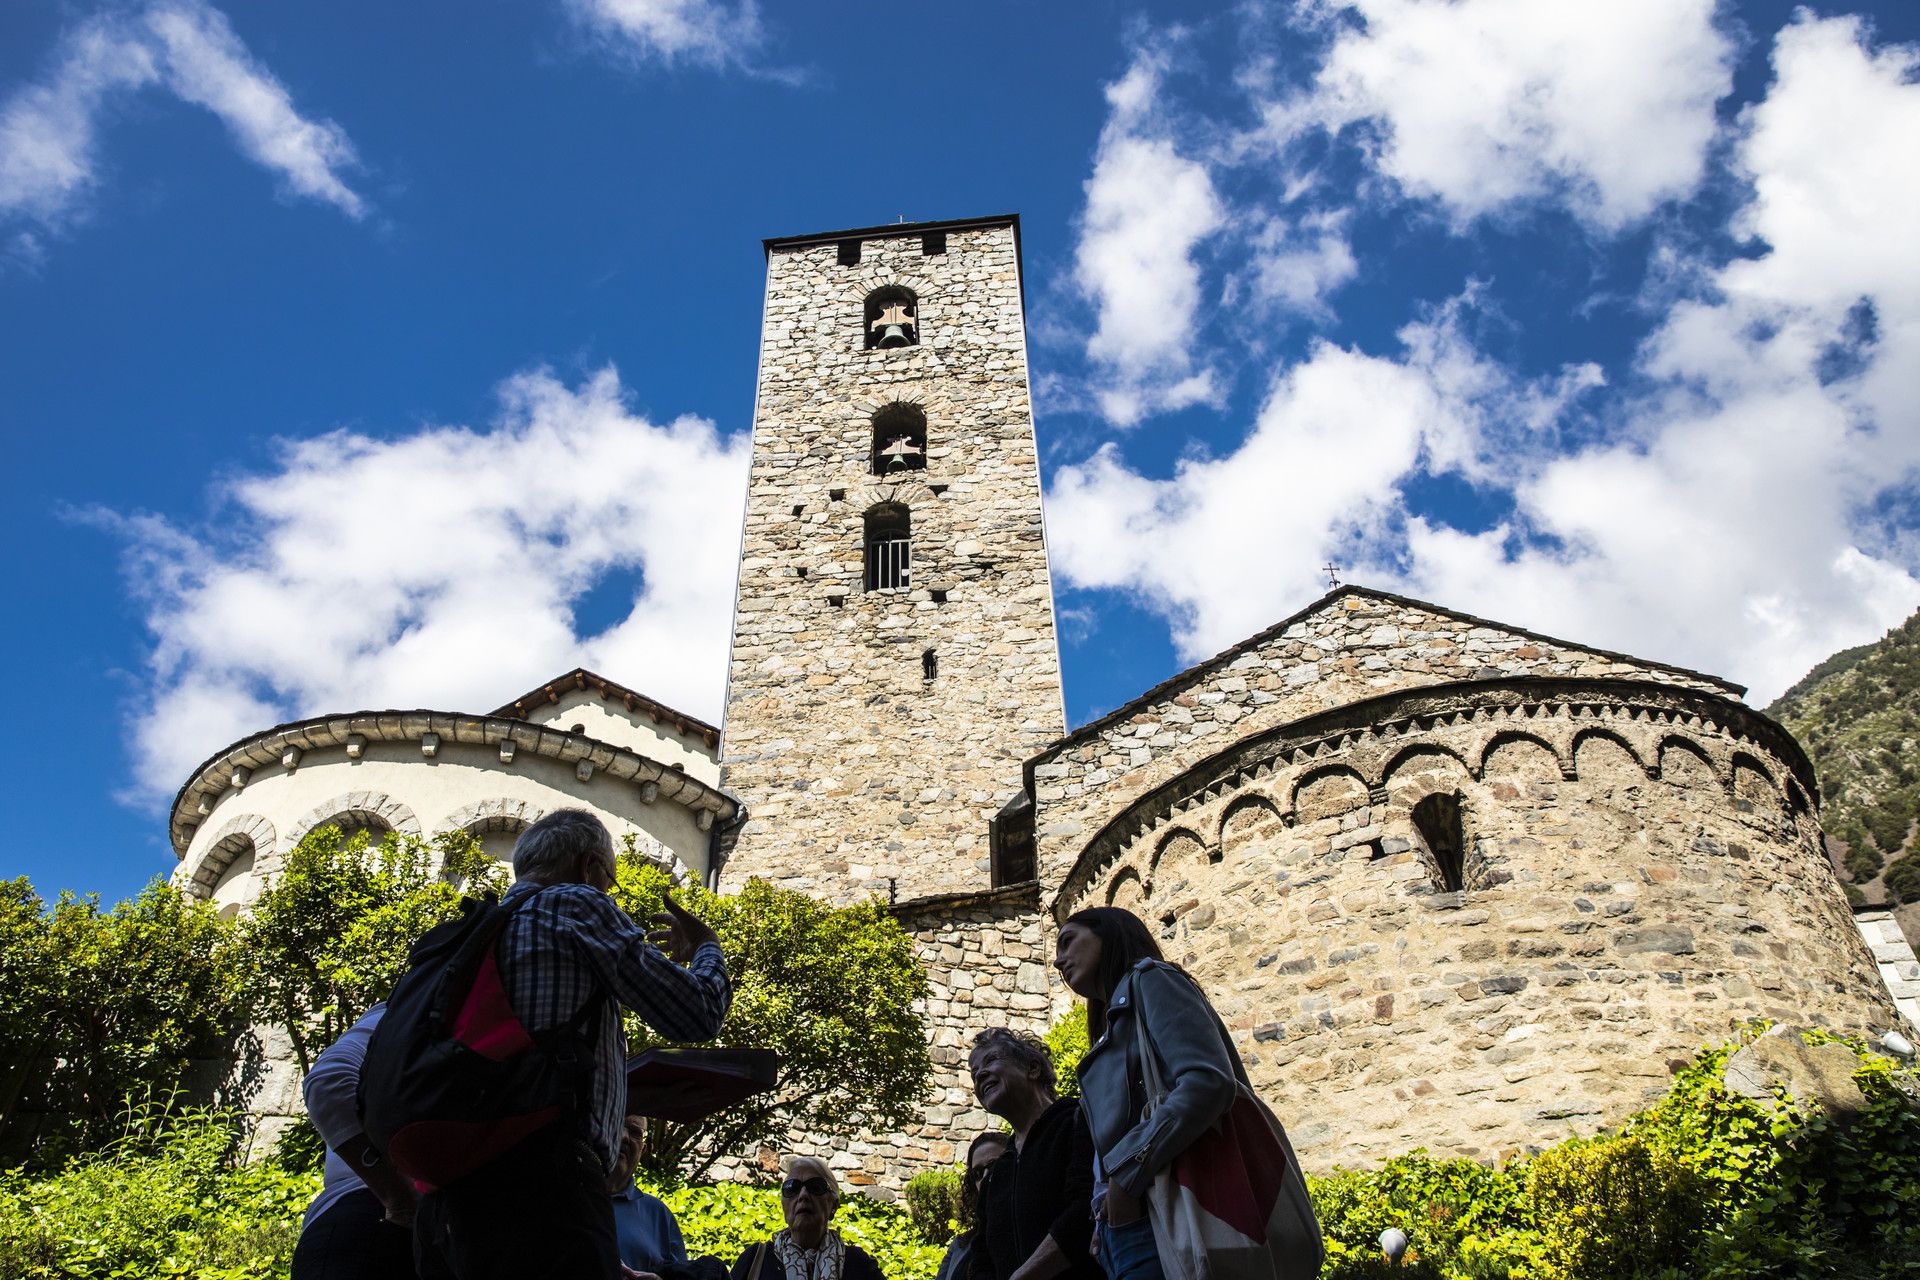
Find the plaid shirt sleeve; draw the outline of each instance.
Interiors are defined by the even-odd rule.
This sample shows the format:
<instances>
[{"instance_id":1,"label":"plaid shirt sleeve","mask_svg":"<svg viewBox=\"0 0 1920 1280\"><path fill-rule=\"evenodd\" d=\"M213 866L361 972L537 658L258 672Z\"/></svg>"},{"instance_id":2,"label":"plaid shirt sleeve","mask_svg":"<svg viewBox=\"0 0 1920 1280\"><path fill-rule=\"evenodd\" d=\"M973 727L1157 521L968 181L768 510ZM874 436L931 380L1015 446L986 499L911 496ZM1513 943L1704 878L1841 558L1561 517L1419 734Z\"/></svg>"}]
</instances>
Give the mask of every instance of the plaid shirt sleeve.
<instances>
[{"instance_id":1,"label":"plaid shirt sleeve","mask_svg":"<svg viewBox=\"0 0 1920 1280\"><path fill-rule=\"evenodd\" d=\"M687 968L674 963L646 938L646 931L604 893L589 891L568 895L567 907L580 926L569 932L582 964L593 972L619 1003L635 1012L664 1038L683 1043L709 1040L718 1035L731 1002L732 990L721 948L711 941L698 948Z\"/></svg>"}]
</instances>

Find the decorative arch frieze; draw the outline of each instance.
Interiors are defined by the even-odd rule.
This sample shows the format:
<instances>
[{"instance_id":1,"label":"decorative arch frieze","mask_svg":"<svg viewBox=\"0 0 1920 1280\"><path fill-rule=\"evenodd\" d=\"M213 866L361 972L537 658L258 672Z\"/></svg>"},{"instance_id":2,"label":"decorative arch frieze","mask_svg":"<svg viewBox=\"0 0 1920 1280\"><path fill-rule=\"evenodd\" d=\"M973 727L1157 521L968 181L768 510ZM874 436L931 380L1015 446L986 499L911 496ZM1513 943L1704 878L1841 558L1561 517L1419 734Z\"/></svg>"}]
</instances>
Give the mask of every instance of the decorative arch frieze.
<instances>
[{"instance_id":1,"label":"decorative arch frieze","mask_svg":"<svg viewBox=\"0 0 1920 1280\"><path fill-rule=\"evenodd\" d=\"M288 848L293 848L316 827L337 824L340 819L348 819L356 826L375 826L417 837L422 835L422 827L411 808L383 793L357 791L338 796L311 810L289 829Z\"/></svg>"},{"instance_id":2,"label":"decorative arch frieze","mask_svg":"<svg viewBox=\"0 0 1920 1280\"><path fill-rule=\"evenodd\" d=\"M1517 748L1524 744L1529 744L1540 749L1554 765L1562 778L1574 778L1573 764L1570 755L1563 747L1559 748L1540 733L1525 729L1510 728L1499 731L1490 736L1482 749L1476 776L1484 780L1497 754L1507 748Z\"/></svg>"},{"instance_id":3,"label":"decorative arch frieze","mask_svg":"<svg viewBox=\"0 0 1920 1280\"><path fill-rule=\"evenodd\" d=\"M1607 742L1619 747L1648 779L1655 779L1658 775L1657 761L1650 761L1636 745L1624 734L1613 729L1588 725L1579 729L1573 734L1569 750L1569 756L1577 774L1579 767L1581 746L1591 742Z\"/></svg>"},{"instance_id":4,"label":"decorative arch frieze","mask_svg":"<svg viewBox=\"0 0 1920 1280\"><path fill-rule=\"evenodd\" d=\"M545 815L545 809L529 801L497 797L469 804L447 815L436 828L435 835L460 830L474 836L494 832L516 832L524 830Z\"/></svg>"},{"instance_id":5,"label":"decorative arch frieze","mask_svg":"<svg viewBox=\"0 0 1920 1280\"><path fill-rule=\"evenodd\" d=\"M256 869L275 853L276 845L275 829L265 816L255 814L241 814L224 823L209 841L185 887L187 893L195 897L210 898L225 871L244 853L252 851Z\"/></svg>"},{"instance_id":6,"label":"decorative arch frieze","mask_svg":"<svg viewBox=\"0 0 1920 1280\"><path fill-rule=\"evenodd\" d=\"M1443 759L1450 762L1467 778L1477 778L1478 772L1475 765L1480 758L1479 752L1473 756L1474 764L1460 750L1448 743L1430 740L1419 740L1398 747L1378 774L1378 787L1389 788L1401 774L1413 772L1413 762L1425 758Z\"/></svg>"},{"instance_id":7,"label":"decorative arch frieze","mask_svg":"<svg viewBox=\"0 0 1920 1280\"><path fill-rule=\"evenodd\" d=\"M1289 827L1315 820L1299 808L1297 796L1316 779L1344 775L1376 805L1402 764L1426 751L1453 759L1468 779L1484 783L1486 761L1503 743L1525 741L1544 751L1564 779L1578 779L1578 745L1602 737L1622 747L1637 768L1651 777L1669 777L1670 751L1682 751L1703 766L1723 795L1731 792L1733 745L1768 764L1767 776L1783 780L1781 794L1813 795L1812 767L1795 741L1778 726L1740 703L1703 692L1642 681L1517 678L1466 682L1382 695L1254 734L1197 763L1112 815L1086 842L1049 901L1056 915L1102 888L1130 850L1159 847L1177 828L1209 832L1218 837L1210 848L1225 851L1229 810L1251 801L1271 806ZM1209 818L1206 806L1227 797L1229 809ZM1468 880L1472 882L1475 852L1468 849ZM1407 817L1396 803L1391 822ZM1149 890L1158 888L1151 874L1142 881ZM1700 739L1726 744L1709 749Z\"/></svg>"},{"instance_id":8,"label":"decorative arch frieze","mask_svg":"<svg viewBox=\"0 0 1920 1280\"><path fill-rule=\"evenodd\" d=\"M1241 794L1222 810L1212 847L1220 851L1223 859L1237 850L1241 842L1237 835L1244 831L1255 831L1264 826L1284 826L1284 817L1279 807L1265 794Z\"/></svg>"}]
</instances>

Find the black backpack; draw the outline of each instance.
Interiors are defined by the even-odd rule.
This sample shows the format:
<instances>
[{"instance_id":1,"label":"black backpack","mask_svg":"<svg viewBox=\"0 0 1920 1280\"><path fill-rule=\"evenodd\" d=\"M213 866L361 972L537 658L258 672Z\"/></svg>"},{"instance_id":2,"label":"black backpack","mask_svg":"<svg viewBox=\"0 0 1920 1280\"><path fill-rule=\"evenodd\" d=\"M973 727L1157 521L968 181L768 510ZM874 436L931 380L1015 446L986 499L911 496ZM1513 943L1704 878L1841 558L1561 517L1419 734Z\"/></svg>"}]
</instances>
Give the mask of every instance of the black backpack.
<instances>
[{"instance_id":1,"label":"black backpack","mask_svg":"<svg viewBox=\"0 0 1920 1280\"><path fill-rule=\"evenodd\" d=\"M537 1036L527 1031L510 1006L497 959L497 945L510 918L538 894L536 889L503 906L491 895L462 902L463 914L428 931L410 949L409 967L388 999L386 1013L370 1037L358 1084L359 1111L366 1136L394 1168L426 1191L444 1187L483 1167L525 1139L558 1122L582 1123L592 1042L580 1034L604 1002L591 996L569 1023Z\"/></svg>"}]
</instances>

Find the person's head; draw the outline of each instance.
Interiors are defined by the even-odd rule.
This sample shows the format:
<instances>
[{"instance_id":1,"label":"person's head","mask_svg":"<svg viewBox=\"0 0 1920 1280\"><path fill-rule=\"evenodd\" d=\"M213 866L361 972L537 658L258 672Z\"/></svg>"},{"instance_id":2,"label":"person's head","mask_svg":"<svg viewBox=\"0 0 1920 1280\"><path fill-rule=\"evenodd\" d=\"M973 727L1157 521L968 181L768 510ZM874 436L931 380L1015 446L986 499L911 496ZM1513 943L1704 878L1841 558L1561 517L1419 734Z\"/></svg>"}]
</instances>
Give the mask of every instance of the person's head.
<instances>
[{"instance_id":1,"label":"person's head","mask_svg":"<svg viewBox=\"0 0 1920 1280\"><path fill-rule=\"evenodd\" d=\"M623 1128L619 1138L615 1166L610 1179L611 1189L615 1193L623 1191L631 1184L640 1158L644 1151L647 1128L647 1121L643 1116L630 1114L624 1118Z\"/></svg>"},{"instance_id":2,"label":"person's head","mask_svg":"<svg viewBox=\"0 0 1920 1280\"><path fill-rule=\"evenodd\" d=\"M1104 1033L1106 1004L1123 976L1142 959L1163 959L1158 945L1142 920L1122 908L1098 907L1075 912L1064 922L1057 940L1055 966L1068 987L1087 1001L1089 1035L1095 1041Z\"/></svg>"},{"instance_id":3,"label":"person's head","mask_svg":"<svg viewBox=\"0 0 1920 1280\"><path fill-rule=\"evenodd\" d=\"M1055 1097L1055 1074L1051 1052L1039 1038L1028 1032L996 1027L979 1032L969 1057L969 1067L977 1097L982 1107L991 1113L1009 1119L1044 1108Z\"/></svg>"},{"instance_id":4,"label":"person's head","mask_svg":"<svg viewBox=\"0 0 1920 1280\"><path fill-rule=\"evenodd\" d=\"M980 1185L988 1169L1005 1153L1011 1143L1011 1135L1003 1131L991 1130L980 1133L974 1138L967 1151L961 1194L963 1208L968 1219L974 1216Z\"/></svg>"},{"instance_id":5,"label":"person's head","mask_svg":"<svg viewBox=\"0 0 1920 1280\"><path fill-rule=\"evenodd\" d=\"M545 885L583 883L603 890L611 888L614 881L614 851L611 836L599 819L583 809L558 809L539 819L520 834L513 849L513 868L517 878Z\"/></svg>"},{"instance_id":6,"label":"person's head","mask_svg":"<svg viewBox=\"0 0 1920 1280\"><path fill-rule=\"evenodd\" d=\"M839 1204L839 1189L834 1175L824 1162L808 1156L794 1156L787 1161L781 1188L781 1206L786 1225L795 1243L809 1249L816 1247L823 1238Z\"/></svg>"}]
</instances>

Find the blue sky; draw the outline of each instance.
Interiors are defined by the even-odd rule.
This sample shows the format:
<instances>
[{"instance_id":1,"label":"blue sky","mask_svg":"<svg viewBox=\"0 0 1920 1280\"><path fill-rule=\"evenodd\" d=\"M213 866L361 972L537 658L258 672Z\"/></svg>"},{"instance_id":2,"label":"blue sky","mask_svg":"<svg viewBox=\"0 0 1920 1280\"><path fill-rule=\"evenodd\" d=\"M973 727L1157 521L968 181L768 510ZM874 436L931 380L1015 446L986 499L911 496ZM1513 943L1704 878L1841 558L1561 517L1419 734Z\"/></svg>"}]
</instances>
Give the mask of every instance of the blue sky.
<instances>
[{"instance_id":1,"label":"blue sky","mask_svg":"<svg viewBox=\"0 0 1920 1280\"><path fill-rule=\"evenodd\" d=\"M19 0L0 9L0 397L9 466L6 658L17 694L3 758L15 831L0 874L119 897L172 866L161 813L187 769L237 736L292 716L379 705L487 709L578 663L718 720L766 236L1017 210L1023 218L1032 362L1071 721L1083 722L1318 596L1330 558L1350 580L1741 680L1762 704L1831 650L1874 638L1920 604L1920 235L1920 7L1679 1L1311 0L1216 7L1108 3L755 9L718 0L576 0L247 6Z\"/></svg>"}]
</instances>

